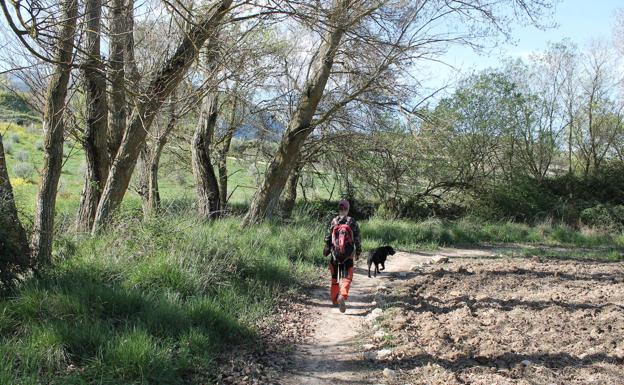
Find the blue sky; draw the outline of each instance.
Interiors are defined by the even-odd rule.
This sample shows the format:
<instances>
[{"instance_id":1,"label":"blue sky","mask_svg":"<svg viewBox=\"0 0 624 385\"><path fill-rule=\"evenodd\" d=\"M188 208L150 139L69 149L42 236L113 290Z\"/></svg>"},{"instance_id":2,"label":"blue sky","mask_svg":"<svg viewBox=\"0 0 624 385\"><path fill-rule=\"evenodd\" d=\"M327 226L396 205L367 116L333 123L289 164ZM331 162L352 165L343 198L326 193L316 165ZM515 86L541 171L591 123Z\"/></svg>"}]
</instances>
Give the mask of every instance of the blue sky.
<instances>
[{"instance_id":1,"label":"blue sky","mask_svg":"<svg viewBox=\"0 0 624 385\"><path fill-rule=\"evenodd\" d=\"M489 52L478 54L466 47L457 47L451 48L443 60L450 64L463 73L473 70L478 70L490 67L496 67L501 63L501 59L509 56L514 57L526 57L532 52L544 50L549 42L559 42L566 37L583 49L592 39L611 39L615 21L615 11L619 8L624 8L624 0L563 0L558 3L552 21L558 26L544 30L540 30L532 26L514 26L512 36L516 44L503 44ZM436 64L433 69L431 78L425 84L434 87L441 85L447 79L457 75L456 70Z\"/></svg>"}]
</instances>

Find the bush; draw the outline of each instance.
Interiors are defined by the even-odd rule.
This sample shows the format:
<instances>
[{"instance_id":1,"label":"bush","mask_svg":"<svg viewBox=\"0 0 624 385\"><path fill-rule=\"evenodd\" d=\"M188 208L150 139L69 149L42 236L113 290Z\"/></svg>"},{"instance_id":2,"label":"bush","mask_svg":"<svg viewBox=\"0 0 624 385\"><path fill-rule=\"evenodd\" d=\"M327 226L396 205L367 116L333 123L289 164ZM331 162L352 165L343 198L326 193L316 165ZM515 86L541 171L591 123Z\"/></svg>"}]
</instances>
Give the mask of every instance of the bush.
<instances>
[{"instance_id":1,"label":"bush","mask_svg":"<svg viewBox=\"0 0 624 385\"><path fill-rule=\"evenodd\" d=\"M305 216L321 222L328 222L333 216L337 215L338 205L339 200L317 200L305 202L298 201L296 204L296 210ZM353 217L357 220L369 219L376 214L376 204L369 201L354 199L349 199L350 205L350 211L349 215Z\"/></svg>"},{"instance_id":2,"label":"bush","mask_svg":"<svg viewBox=\"0 0 624 385\"><path fill-rule=\"evenodd\" d=\"M7 140L5 141L3 141L3 146L5 154L9 155L13 154L14 143L11 142Z\"/></svg>"},{"instance_id":3,"label":"bush","mask_svg":"<svg viewBox=\"0 0 624 385\"><path fill-rule=\"evenodd\" d=\"M183 171L178 171L174 173L173 178L176 184L180 186L182 186L186 185L186 176Z\"/></svg>"},{"instance_id":4,"label":"bush","mask_svg":"<svg viewBox=\"0 0 624 385\"><path fill-rule=\"evenodd\" d=\"M509 219L523 221L536 221L545 219L552 216L558 211L559 205L559 198L538 181L528 177L519 179L512 184L502 184L496 185L482 192L477 199L476 205L470 210L473 215L487 219L494 220Z\"/></svg>"},{"instance_id":5,"label":"bush","mask_svg":"<svg viewBox=\"0 0 624 385\"><path fill-rule=\"evenodd\" d=\"M41 140L39 140L34 143L35 150L36 149L38 151L43 151L44 149L44 142Z\"/></svg>"},{"instance_id":6,"label":"bush","mask_svg":"<svg viewBox=\"0 0 624 385\"><path fill-rule=\"evenodd\" d=\"M31 107L24 97L19 93L10 92L4 91L0 91L0 107L10 111L25 113L31 113L33 112Z\"/></svg>"},{"instance_id":7,"label":"bush","mask_svg":"<svg viewBox=\"0 0 624 385\"><path fill-rule=\"evenodd\" d=\"M618 231L624 230L624 205L620 205L598 204L598 205L585 209L581 212L580 217L582 224L607 230Z\"/></svg>"},{"instance_id":8,"label":"bush","mask_svg":"<svg viewBox=\"0 0 624 385\"><path fill-rule=\"evenodd\" d=\"M27 162L29 159L29 155L27 152L23 151L19 151L15 153L15 156L14 156L17 161L23 162Z\"/></svg>"},{"instance_id":9,"label":"bush","mask_svg":"<svg viewBox=\"0 0 624 385\"><path fill-rule=\"evenodd\" d=\"M33 178L34 172L34 168L32 164L25 162L21 162L16 164L13 168L13 172L15 176L21 178L29 180Z\"/></svg>"},{"instance_id":10,"label":"bush","mask_svg":"<svg viewBox=\"0 0 624 385\"><path fill-rule=\"evenodd\" d=\"M12 132L8 134L7 137L6 141L9 143L15 144L20 143L20 138L19 134L15 133L16 132Z\"/></svg>"}]
</instances>

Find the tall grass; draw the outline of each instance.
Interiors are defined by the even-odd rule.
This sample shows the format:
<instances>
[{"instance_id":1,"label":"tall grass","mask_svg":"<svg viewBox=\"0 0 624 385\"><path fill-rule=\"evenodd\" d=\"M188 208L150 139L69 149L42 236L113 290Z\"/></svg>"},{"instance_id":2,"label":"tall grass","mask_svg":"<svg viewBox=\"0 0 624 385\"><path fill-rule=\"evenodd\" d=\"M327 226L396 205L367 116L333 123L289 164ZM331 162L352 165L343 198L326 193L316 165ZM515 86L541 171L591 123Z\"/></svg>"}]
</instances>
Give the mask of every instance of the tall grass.
<instances>
[{"instance_id":1,"label":"tall grass","mask_svg":"<svg viewBox=\"0 0 624 385\"><path fill-rule=\"evenodd\" d=\"M254 342L254 323L270 313L277 299L310 282L321 254L320 227L304 224L288 227L264 224L241 230L237 218L208 223L181 217L167 217L142 223L129 221L97 237L76 242L66 239L56 243L56 267L44 272L41 279L27 282L0 303L0 383L41 383L156 384L201 383L210 380L215 357L228 346Z\"/></svg>"},{"instance_id":2,"label":"tall grass","mask_svg":"<svg viewBox=\"0 0 624 385\"><path fill-rule=\"evenodd\" d=\"M392 244L401 249L414 251L425 247L473 245L484 243L515 243L554 246L624 248L624 235L616 232L607 232L590 229L578 230L565 225L545 222L536 226L508 221L504 222L481 222L473 218L468 217L463 219L454 221L434 219L417 222L402 220L395 220L391 221L375 218L363 223L362 229L365 239L365 246L374 247L388 243Z\"/></svg>"}]
</instances>

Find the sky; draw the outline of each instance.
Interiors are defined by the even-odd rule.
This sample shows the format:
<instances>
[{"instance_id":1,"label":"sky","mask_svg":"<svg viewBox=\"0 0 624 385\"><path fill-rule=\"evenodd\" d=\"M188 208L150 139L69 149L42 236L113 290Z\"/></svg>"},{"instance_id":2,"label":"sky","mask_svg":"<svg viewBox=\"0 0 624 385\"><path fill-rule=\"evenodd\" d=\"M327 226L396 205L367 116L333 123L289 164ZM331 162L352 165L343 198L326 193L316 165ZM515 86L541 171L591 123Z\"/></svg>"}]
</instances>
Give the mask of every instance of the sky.
<instances>
[{"instance_id":1,"label":"sky","mask_svg":"<svg viewBox=\"0 0 624 385\"><path fill-rule=\"evenodd\" d=\"M512 37L516 44L503 44L489 52L479 54L467 47L452 47L442 60L455 68L451 68L440 64L432 65L431 77L424 83L430 87L437 87L445 83L448 79L456 77L458 72L464 73L476 70L499 66L503 57L517 57L526 58L533 52L538 52L544 50L549 42L560 42L565 38L569 39L582 49L593 39L612 39L615 22L615 13L618 8L624 8L624 0L562 0L557 5L552 21L557 26L545 30L541 30L533 26L513 26Z\"/></svg>"}]
</instances>

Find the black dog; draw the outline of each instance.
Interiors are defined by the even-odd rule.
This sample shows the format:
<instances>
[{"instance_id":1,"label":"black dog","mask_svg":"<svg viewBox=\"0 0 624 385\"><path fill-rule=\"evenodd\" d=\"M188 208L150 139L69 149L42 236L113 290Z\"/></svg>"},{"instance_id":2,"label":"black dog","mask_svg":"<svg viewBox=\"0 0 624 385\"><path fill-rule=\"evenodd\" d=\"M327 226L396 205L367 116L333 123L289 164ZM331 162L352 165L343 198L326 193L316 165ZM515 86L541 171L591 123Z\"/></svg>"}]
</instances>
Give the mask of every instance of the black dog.
<instances>
[{"instance_id":1,"label":"black dog","mask_svg":"<svg viewBox=\"0 0 624 385\"><path fill-rule=\"evenodd\" d=\"M395 255L395 250L390 246L382 246L370 252L367 260L368 268L368 277L371 278L371 266L374 262L375 268L374 275L375 275L382 270L385 270L385 262L388 255ZM379 269L379 265L383 266Z\"/></svg>"}]
</instances>

